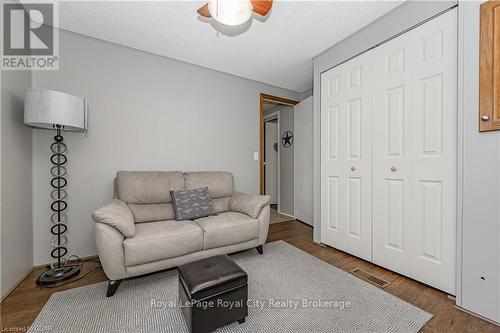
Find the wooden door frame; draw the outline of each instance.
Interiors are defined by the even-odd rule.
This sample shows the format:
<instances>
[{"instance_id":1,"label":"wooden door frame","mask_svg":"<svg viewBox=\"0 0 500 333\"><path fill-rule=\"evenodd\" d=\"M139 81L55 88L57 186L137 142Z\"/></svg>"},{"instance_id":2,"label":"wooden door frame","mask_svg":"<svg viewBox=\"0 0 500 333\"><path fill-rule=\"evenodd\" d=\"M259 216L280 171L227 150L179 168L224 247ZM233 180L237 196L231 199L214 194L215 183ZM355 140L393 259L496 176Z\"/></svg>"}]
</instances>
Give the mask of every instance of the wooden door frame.
<instances>
[{"instance_id":1,"label":"wooden door frame","mask_svg":"<svg viewBox=\"0 0 500 333\"><path fill-rule=\"evenodd\" d=\"M259 136L260 140L259 147L259 166L260 188L260 194L263 195L265 194L265 167L264 163L265 155L265 132L264 123L264 102L268 101L290 106L294 106L300 102L298 101L284 98L263 93L261 93L260 96L259 121Z\"/></svg>"}]
</instances>

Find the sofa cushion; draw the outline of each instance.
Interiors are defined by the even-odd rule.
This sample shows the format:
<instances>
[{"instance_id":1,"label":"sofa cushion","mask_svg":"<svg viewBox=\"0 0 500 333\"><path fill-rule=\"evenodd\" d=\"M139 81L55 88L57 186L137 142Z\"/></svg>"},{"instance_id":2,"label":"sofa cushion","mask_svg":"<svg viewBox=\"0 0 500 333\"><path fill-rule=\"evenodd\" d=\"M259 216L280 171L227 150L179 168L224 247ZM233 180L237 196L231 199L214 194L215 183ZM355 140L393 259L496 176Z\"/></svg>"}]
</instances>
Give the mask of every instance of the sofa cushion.
<instances>
[{"instance_id":1,"label":"sofa cushion","mask_svg":"<svg viewBox=\"0 0 500 333\"><path fill-rule=\"evenodd\" d=\"M184 177L182 172L176 171L167 172L151 171L120 171L117 173L116 190L117 198L129 204L151 204L172 203L170 192L172 190L184 190Z\"/></svg>"},{"instance_id":2,"label":"sofa cushion","mask_svg":"<svg viewBox=\"0 0 500 333\"><path fill-rule=\"evenodd\" d=\"M146 222L163 221L171 220L175 219L175 211L172 203L166 203L164 204L128 204L128 206L132 212L136 223Z\"/></svg>"},{"instance_id":3,"label":"sofa cushion","mask_svg":"<svg viewBox=\"0 0 500 333\"><path fill-rule=\"evenodd\" d=\"M226 198L222 198L212 199L213 205L215 210L217 214L230 211L230 207L231 197L224 197Z\"/></svg>"},{"instance_id":4,"label":"sofa cushion","mask_svg":"<svg viewBox=\"0 0 500 333\"><path fill-rule=\"evenodd\" d=\"M197 224L192 221L178 221L172 220L170 221L163 221L143 223L136 224L136 233L135 237L125 239L123 243L125 255L125 262L126 266L131 266L171 258L198 251L203 249L203 231Z\"/></svg>"},{"instance_id":5,"label":"sofa cushion","mask_svg":"<svg viewBox=\"0 0 500 333\"><path fill-rule=\"evenodd\" d=\"M227 197L231 197L233 193L234 189L234 181L233 176L230 172L213 171L208 172L188 172L184 173L185 185L187 190L203 187L208 187L211 199Z\"/></svg>"},{"instance_id":6,"label":"sofa cushion","mask_svg":"<svg viewBox=\"0 0 500 333\"><path fill-rule=\"evenodd\" d=\"M259 228L258 220L251 218L247 215L235 212L227 212L214 216L202 218L193 221L203 229L204 233L204 249L209 249L239 243L258 238Z\"/></svg>"}]
</instances>

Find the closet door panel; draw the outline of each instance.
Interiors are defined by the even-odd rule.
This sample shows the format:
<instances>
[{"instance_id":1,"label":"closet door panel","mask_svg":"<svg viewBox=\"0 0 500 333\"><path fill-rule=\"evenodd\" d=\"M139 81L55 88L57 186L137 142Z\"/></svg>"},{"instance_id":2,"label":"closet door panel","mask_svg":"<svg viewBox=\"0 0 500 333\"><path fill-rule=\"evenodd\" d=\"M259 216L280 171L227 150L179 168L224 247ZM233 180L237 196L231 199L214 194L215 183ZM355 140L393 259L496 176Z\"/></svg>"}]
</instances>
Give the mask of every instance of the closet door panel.
<instances>
[{"instance_id":1,"label":"closet door panel","mask_svg":"<svg viewBox=\"0 0 500 333\"><path fill-rule=\"evenodd\" d=\"M330 245L339 249L344 250L344 237L340 222L345 214L345 196L342 194L346 192L344 181L345 175L344 169L347 151L345 148L346 136L347 133L345 111L346 105L344 96L347 90L347 76L345 72L342 68L336 68L322 74L321 83L321 208L321 221L322 225L321 242Z\"/></svg>"},{"instance_id":2,"label":"closet door panel","mask_svg":"<svg viewBox=\"0 0 500 333\"><path fill-rule=\"evenodd\" d=\"M409 154L411 142L410 131L410 124L411 107L409 95L410 91L411 75L408 60L409 55L414 52L411 37L403 35L375 49L373 63L373 204L373 261L377 264L406 275L410 274L409 234L410 224L410 167Z\"/></svg>"},{"instance_id":3,"label":"closet door panel","mask_svg":"<svg viewBox=\"0 0 500 333\"><path fill-rule=\"evenodd\" d=\"M371 102L370 73L371 51L322 74L321 116L322 158L321 184L322 190L322 242L350 253L364 259L371 260L371 195L372 181L371 172L372 156L371 133Z\"/></svg>"},{"instance_id":4,"label":"closet door panel","mask_svg":"<svg viewBox=\"0 0 500 333\"><path fill-rule=\"evenodd\" d=\"M371 90L372 50L349 61L342 65L347 73L347 90L345 95L347 139L345 143L347 152L346 163L344 167L345 177L343 181L346 189L345 195L346 199L345 214L341 220L341 227L344 232L344 247L346 251L367 260L372 260L372 129Z\"/></svg>"},{"instance_id":5,"label":"closet door panel","mask_svg":"<svg viewBox=\"0 0 500 333\"><path fill-rule=\"evenodd\" d=\"M412 192L411 196L412 204L412 252L410 273L414 278L451 294L455 294L455 264L457 147L457 34L456 11L453 10L423 25L413 31L416 48L413 60L415 69L412 90L412 103L415 109L412 113L413 133L411 162L413 171L411 178Z\"/></svg>"},{"instance_id":6,"label":"closet door panel","mask_svg":"<svg viewBox=\"0 0 500 333\"><path fill-rule=\"evenodd\" d=\"M326 215L328 223L328 229L339 234L340 230L340 185L339 176L328 176L326 189L327 191L327 199L326 204L327 208Z\"/></svg>"},{"instance_id":7,"label":"closet door panel","mask_svg":"<svg viewBox=\"0 0 500 333\"><path fill-rule=\"evenodd\" d=\"M374 50L373 91L373 190L373 257L375 263L453 294L455 289L456 181L456 145L457 139L456 76L457 56L456 11L451 11L379 47Z\"/></svg>"}]
</instances>

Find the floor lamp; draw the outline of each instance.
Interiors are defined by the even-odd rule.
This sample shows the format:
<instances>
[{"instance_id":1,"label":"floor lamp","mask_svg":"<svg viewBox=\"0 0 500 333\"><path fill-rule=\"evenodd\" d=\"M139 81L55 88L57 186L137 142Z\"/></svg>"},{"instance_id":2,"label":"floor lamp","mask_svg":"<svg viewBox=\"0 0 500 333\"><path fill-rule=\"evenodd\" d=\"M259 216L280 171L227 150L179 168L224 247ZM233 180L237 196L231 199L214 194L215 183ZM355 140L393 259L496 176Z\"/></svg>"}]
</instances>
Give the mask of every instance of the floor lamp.
<instances>
[{"instance_id":1,"label":"floor lamp","mask_svg":"<svg viewBox=\"0 0 500 333\"><path fill-rule=\"evenodd\" d=\"M50 170L52 178L50 182L52 189L50 193L52 202L50 207L52 211L50 218L51 224L50 230L52 237L50 243L53 248L50 254L54 261L48 270L40 274L37 279L37 284L42 285L54 284L68 279L78 274L80 270L79 266L67 265L67 245L68 239L65 234L67 230L67 189L66 169L67 159L67 146L64 141L63 131L83 132L87 130L87 105L85 100L79 97L56 91L41 89L29 89L25 96L24 123L32 127L55 130L54 142L50 144L51 155L50 160L53 165Z\"/></svg>"}]
</instances>

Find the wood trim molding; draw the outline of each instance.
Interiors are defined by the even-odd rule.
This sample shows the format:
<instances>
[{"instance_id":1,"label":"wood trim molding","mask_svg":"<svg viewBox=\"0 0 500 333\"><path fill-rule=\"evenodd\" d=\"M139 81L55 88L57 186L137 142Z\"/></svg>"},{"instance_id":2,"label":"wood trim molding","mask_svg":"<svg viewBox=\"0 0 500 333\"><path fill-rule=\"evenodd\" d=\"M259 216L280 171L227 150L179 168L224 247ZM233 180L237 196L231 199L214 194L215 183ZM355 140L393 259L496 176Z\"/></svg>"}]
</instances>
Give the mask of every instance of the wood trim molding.
<instances>
[{"instance_id":1,"label":"wood trim molding","mask_svg":"<svg viewBox=\"0 0 500 333\"><path fill-rule=\"evenodd\" d=\"M259 135L260 139L259 144L259 166L260 188L260 194L263 195L265 194L265 171L264 160L265 156L264 127L264 101L269 101L281 104L287 105L294 106L300 102L298 101L284 98L263 93L261 93L260 96L259 121Z\"/></svg>"},{"instance_id":2,"label":"wood trim molding","mask_svg":"<svg viewBox=\"0 0 500 333\"><path fill-rule=\"evenodd\" d=\"M480 79L479 114L479 129L481 132L486 131L500 130L500 1L491 0L483 3L480 8Z\"/></svg>"}]
</instances>

